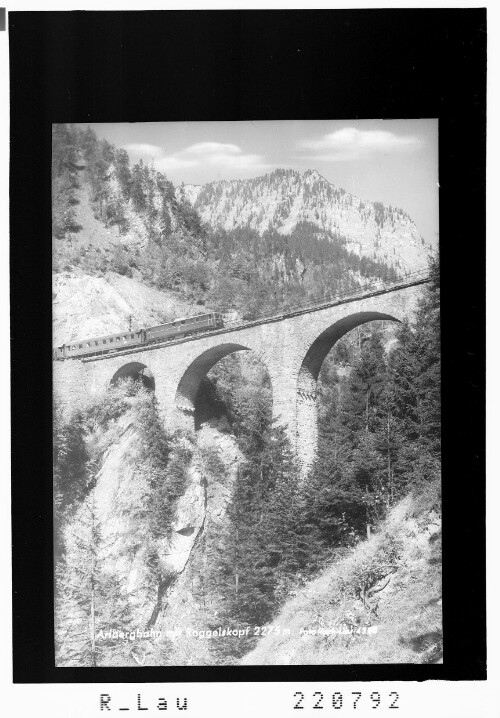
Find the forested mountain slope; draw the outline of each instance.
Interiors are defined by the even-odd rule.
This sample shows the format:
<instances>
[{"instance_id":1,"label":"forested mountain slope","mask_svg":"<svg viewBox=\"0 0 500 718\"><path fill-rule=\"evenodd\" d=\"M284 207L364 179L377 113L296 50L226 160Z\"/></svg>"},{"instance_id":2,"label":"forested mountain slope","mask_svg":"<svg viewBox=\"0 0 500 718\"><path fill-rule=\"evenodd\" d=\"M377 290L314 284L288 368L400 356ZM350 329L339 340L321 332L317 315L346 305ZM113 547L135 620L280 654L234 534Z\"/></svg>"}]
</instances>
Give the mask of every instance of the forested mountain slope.
<instances>
[{"instance_id":1,"label":"forested mountain slope","mask_svg":"<svg viewBox=\"0 0 500 718\"><path fill-rule=\"evenodd\" d=\"M321 576L298 590L273 620L256 648L241 659L244 665L374 664L404 662L409 663L442 663L441 538L440 514L408 496L394 506L369 540L363 541L325 569Z\"/></svg>"},{"instance_id":2,"label":"forested mountain slope","mask_svg":"<svg viewBox=\"0 0 500 718\"><path fill-rule=\"evenodd\" d=\"M317 232L321 231L332 241L341 241L346 250L363 257L386 264L401 273L426 269L429 254L432 250L431 244L422 238L415 224L406 212L399 208L361 199L330 183L315 170L308 170L302 174L294 170L281 170L253 179L216 182L201 186L186 185L176 189L177 196L190 202L204 221L214 228L220 227L227 231L242 228L254 230L261 236L271 230L283 235L290 235L303 224L312 225Z\"/></svg>"},{"instance_id":3,"label":"forested mountain slope","mask_svg":"<svg viewBox=\"0 0 500 718\"><path fill-rule=\"evenodd\" d=\"M346 293L377 280L392 281L403 274L425 266L428 250L408 216L400 210L367 203L331 186L315 172L303 176L281 170L262 180L267 188L278 194L281 202L306 202L308 210L295 213L293 223L267 222L265 231L247 218L254 212L241 203L241 196L264 208L258 182L223 185L224 207L231 207L231 221L206 222L204 212L217 213L220 191L211 185L200 191L194 209L187 198L194 198L186 188L176 190L167 177L150 165L130 165L127 152L98 139L91 130L84 131L74 126L55 125L53 133L53 168L52 179L54 255L54 271L71 271L76 267L88 274L101 276L111 270L165 292L172 293L188 304L250 318L294 307L309 301ZM202 215L195 209L203 199Z\"/></svg>"}]
</instances>

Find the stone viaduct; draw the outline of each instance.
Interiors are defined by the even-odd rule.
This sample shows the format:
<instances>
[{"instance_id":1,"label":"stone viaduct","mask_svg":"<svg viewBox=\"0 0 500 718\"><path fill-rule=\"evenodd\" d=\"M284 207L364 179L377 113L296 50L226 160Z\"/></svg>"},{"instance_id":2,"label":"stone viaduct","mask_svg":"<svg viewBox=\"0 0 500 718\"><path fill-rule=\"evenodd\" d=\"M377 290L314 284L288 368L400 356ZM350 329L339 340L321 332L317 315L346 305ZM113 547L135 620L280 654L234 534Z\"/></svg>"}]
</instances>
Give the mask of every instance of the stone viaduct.
<instances>
[{"instance_id":1,"label":"stone viaduct","mask_svg":"<svg viewBox=\"0 0 500 718\"><path fill-rule=\"evenodd\" d=\"M376 320L399 321L412 314L427 278L404 283L377 292L371 291L277 316L228 327L205 334L129 350L115 354L54 362L53 381L55 397L67 408L77 408L89 395L101 393L120 377L135 375L142 369L152 378L161 413L168 428L183 426L193 429L196 398L202 380L216 363L232 352L252 350L261 360L269 372L272 388L274 417L286 427L300 462L305 470L311 463L315 454L317 439L316 385L323 361L336 342L345 334L361 324Z\"/></svg>"}]
</instances>

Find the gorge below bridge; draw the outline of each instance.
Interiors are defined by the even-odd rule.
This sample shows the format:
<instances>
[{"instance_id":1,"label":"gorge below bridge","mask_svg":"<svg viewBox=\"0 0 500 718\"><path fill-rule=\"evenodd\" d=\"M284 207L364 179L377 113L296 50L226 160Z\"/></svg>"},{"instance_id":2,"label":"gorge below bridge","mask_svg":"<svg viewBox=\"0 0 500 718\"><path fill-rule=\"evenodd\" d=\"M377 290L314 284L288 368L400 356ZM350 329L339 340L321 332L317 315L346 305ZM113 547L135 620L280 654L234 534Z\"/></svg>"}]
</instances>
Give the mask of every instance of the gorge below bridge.
<instances>
[{"instance_id":1,"label":"gorge below bridge","mask_svg":"<svg viewBox=\"0 0 500 718\"><path fill-rule=\"evenodd\" d=\"M268 372L272 389L273 417L286 428L300 464L305 471L314 461L317 443L316 385L324 359L342 336L359 325L377 320L399 321L413 314L428 276L422 276L380 289L367 289L354 295L291 311L281 315L258 319L208 332L158 344L152 344L112 354L54 361L53 382L55 398L68 413L84 405L89 395L99 395L120 378L146 373L155 392L162 417L168 429L180 427L194 429L196 401L201 382L216 363L233 352L252 351L261 360Z\"/></svg>"}]
</instances>

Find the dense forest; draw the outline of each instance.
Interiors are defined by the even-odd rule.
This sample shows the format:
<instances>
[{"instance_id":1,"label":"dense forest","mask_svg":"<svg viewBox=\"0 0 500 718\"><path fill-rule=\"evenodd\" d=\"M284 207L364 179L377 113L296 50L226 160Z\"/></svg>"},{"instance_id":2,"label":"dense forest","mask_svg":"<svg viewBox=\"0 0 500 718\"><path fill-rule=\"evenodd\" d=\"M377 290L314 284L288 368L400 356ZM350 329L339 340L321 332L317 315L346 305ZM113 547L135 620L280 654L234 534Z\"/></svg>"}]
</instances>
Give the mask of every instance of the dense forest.
<instances>
[{"instance_id":1,"label":"dense forest","mask_svg":"<svg viewBox=\"0 0 500 718\"><path fill-rule=\"evenodd\" d=\"M128 276L135 276L149 285L176 293L185 300L222 312L236 311L241 318L252 318L358 289L361 284L380 279L389 282L398 278L394 268L346 250L343 236L321 230L307 222L300 222L290 235L283 235L270 228L261 236L248 228L229 231L205 227L191 205L178 196L172 183L151 165L140 162L131 167L127 152L97 138L93 130L67 125L53 125L53 163L52 178L54 253L55 269L70 269L75 266L91 273L112 270ZM122 240L110 249L92 245L71 253L65 241L82 229L75 220L75 207L82 191L88 192L95 217L106 227L118 228ZM147 239L146 246L140 251L126 240L139 222Z\"/></svg>"},{"instance_id":2,"label":"dense forest","mask_svg":"<svg viewBox=\"0 0 500 718\"><path fill-rule=\"evenodd\" d=\"M435 263L414 320L400 325L390 350L377 323L341 340L326 359L319 379L319 444L316 462L305 479L298 470L284 427L273 424L271 413L271 387L264 367L240 354L231 355L214 367L200 390L198 423L208 422L235 441L241 454L223 526L206 520L191 554L185 578L189 580L195 626L211 631L225 624L239 629L270 623L290 596L371 533L401 498L411 493L415 512L440 511L440 371L439 270ZM153 393L128 380L66 421L55 421L54 461L56 494L57 622L56 642L59 661L64 665L107 665L134 664L125 642L94 640L100 629L115 626L132 630L151 628L168 608L168 593L174 578L162 572L159 540L171 532L176 503L185 490L190 462L198 451L209 501L211 481L228 482L228 467L216 452L197 448L195 435L168 434L160 421ZM102 567L106 548L95 505L95 486L101 460L116 438L122 416L137 429L136 480L143 488L140 502L131 509L136 530L126 550L133 552L145 546L147 554L143 587L152 600L148 620L137 626L125 588ZM208 644L189 646L191 661L216 665L236 663L259 640L251 635L247 640L214 637ZM148 646L148 664L165 665L188 660L169 639ZM387 547L391 562L397 561L398 546ZM75 536L74 517L80 517Z\"/></svg>"}]
</instances>

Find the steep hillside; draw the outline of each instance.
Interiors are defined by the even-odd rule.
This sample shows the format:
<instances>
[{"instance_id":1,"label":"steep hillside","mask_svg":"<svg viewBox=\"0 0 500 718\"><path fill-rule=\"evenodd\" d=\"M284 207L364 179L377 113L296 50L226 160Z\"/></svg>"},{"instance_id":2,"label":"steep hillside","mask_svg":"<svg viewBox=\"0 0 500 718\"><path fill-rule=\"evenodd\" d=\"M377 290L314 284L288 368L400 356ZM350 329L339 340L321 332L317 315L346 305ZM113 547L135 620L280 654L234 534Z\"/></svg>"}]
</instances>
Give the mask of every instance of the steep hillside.
<instances>
[{"instance_id":1,"label":"steep hillside","mask_svg":"<svg viewBox=\"0 0 500 718\"><path fill-rule=\"evenodd\" d=\"M179 295L169 291L162 291L145 283L143 274L138 269L148 241L148 231L143 217L125 202L126 225L107 224L97 217L91 198L91 188L86 177L84 168L80 167L75 173L78 178L78 186L73 189L73 230L64 236L53 238L53 340L54 346L80 338L91 337L128 329L130 319L133 328L155 325L182 316L191 316L200 312L199 306L183 300ZM110 173L108 187L111 196L118 196L120 191L115 175Z\"/></svg>"},{"instance_id":2,"label":"steep hillside","mask_svg":"<svg viewBox=\"0 0 500 718\"><path fill-rule=\"evenodd\" d=\"M383 262L404 272L426 269L431 245L421 237L415 224L404 210L377 202L365 201L330 183L315 170L309 170L302 174L293 170L276 170L270 174L254 179L216 182L201 186L186 185L176 189L178 197L191 202L204 221L214 228L221 227L228 231L237 228L251 228L261 235L271 228L282 234L289 234L302 222L308 222L329 233L344 238L346 249L367 258Z\"/></svg>"},{"instance_id":3,"label":"steep hillside","mask_svg":"<svg viewBox=\"0 0 500 718\"><path fill-rule=\"evenodd\" d=\"M203 664L210 661L206 648L190 635L207 617L192 587L208 565L203 546L204 535L228 531L227 512L238 467L245 460L233 438L208 424L200 428L196 443L192 437L163 435L167 450L159 463L150 457L157 451L162 429L156 422L153 395L130 384L116 388L107 399L92 402L84 409L84 439L92 478L77 490L74 475L70 476L71 486L56 482L56 552L58 556L56 622L56 652L58 665L128 665ZM171 636L173 627L181 627L181 635ZM126 637L112 634L113 629L126 633ZM166 483L158 485L159 476Z\"/></svg>"},{"instance_id":4,"label":"steep hillside","mask_svg":"<svg viewBox=\"0 0 500 718\"><path fill-rule=\"evenodd\" d=\"M121 275L114 272L108 272L103 276L96 276L75 267L72 271L58 272L53 275L53 345L57 346L80 338L93 337L115 332L128 330L130 317L133 329L155 325L182 316L191 316L199 312L199 308L183 301L175 295L149 287L137 279Z\"/></svg>"},{"instance_id":5,"label":"steep hillside","mask_svg":"<svg viewBox=\"0 0 500 718\"><path fill-rule=\"evenodd\" d=\"M346 557L329 566L320 577L304 586L287 603L271 625L275 626L241 662L245 665L307 664L416 663L442 663L441 596L441 527L439 514L432 510L423 509L408 496L392 509L376 534L347 553Z\"/></svg>"},{"instance_id":6,"label":"steep hillside","mask_svg":"<svg viewBox=\"0 0 500 718\"><path fill-rule=\"evenodd\" d=\"M98 139L92 131L56 124L53 134L53 255L55 272L72 272L75 268L99 278L111 271L177 297L181 302L250 319L339 294L345 294L377 281L391 282L406 273L425 268L428 249L406 212L377 203L366 203L327 182L314 170L303 174L282 169L256 180L216 183L200 188L184 186L176 190L167 177L150 164L139 163L131 166L126 152Z\"/></svg>"},{"instance_id":7,"label":"steep hillside","mask_svg":"<svg viewBox=\"0 0 500 718\"><path fill-rule=\"evenodd\" d=\"M164 597L164 607L155 626L161 633L156 648L147 657L148 662L159 665L209 665L216 662L211 654L210 642L201 640L196 633L206 627L210 620L216 618L217 609L205 594L208 575L219 570L220 557L210 552L208 546L215 536L220 541L231 529L229 514L239 467L245 462L245 458L239 449L235 438L206 423L197 434L197 450L193 464L204 499L204 504L201 511L191 512L201 519L201 525L194 535L189 536L183 540L191 543L184 564L176 572L176 578ZM182 505L190 508L189 493L181 499L177 531L194 523L186 520L186 511L182 512Z\"/></svg>"}]
</instances>

